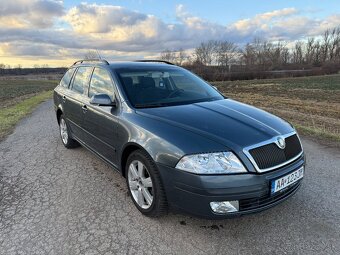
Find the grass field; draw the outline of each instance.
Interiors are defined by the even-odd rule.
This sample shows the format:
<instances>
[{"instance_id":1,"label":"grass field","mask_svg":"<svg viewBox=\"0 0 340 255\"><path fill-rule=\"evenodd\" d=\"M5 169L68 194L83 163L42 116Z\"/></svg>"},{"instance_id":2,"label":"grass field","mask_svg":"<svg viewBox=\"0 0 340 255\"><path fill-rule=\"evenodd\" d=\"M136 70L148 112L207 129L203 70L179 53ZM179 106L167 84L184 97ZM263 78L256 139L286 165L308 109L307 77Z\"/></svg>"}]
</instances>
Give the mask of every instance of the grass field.
<instances>
[{"instance_id":1,"label":"grass field","mask_svg":"<svg viewBox=\"0 0 340 255\"><path fill-rule=\"evenodd\" d=\"M21 80L17 79L15 80L10 79L6 80L0 80L0 109L14 105L21 102L26 99L45 91L50 91L55 88L57 84L57 80Z\"/></svg>"},{"instance_id":2,"label":"grass field","mask_svg":"<svg viewBox=\"0 0 340 255\"><path fill-rule=\"evenodd\" d=\"M13 128L18 121L25 116L33 111L36 106L47 99L52 97L52 90L57 84L57 80L14 80L10 79L8 80L0 80L0 140L10 133Z\"/></svg>"},{"instance_id":3,"label":"grass field","mask_svg":"<svg viewBox=\"0 0 340 255\"><path fill-rule=\"evenodd\" d=\"M263 80L236 81L214 82L213 84L228 97L253 105L275 114L289 121L297 128L300 133L314 137L320 138L325 141L334 142L338 145L340 144L340 75L330 75L328 76L321 76Z\"/></svg>"}]
</instances>

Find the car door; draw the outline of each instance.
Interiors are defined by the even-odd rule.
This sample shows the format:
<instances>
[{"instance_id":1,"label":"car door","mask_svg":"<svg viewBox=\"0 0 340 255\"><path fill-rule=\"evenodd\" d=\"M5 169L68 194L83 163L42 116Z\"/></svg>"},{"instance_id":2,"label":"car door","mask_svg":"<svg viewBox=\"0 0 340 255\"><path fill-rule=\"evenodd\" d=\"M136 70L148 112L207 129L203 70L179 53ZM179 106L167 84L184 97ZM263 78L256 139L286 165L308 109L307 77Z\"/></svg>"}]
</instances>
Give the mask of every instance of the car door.
<instances>
[{"instance_id":1,"label":"car door","mask_svg":"<svg viewBox=\"0 0 340 255\"><path fill-rule=\"evenodd\" d=\"M116 98L114 84L110 74L105 68L95 67L90 81L87 102L84 106L87 110L84 115L85 143L93 149L97 153L112 164L116 166L117 161L116 156L117 129L119 108L119 104L117 102L117 106L101 106L90 104L90 98L94 95L103 93L109 95L113 101Z\"/></svg>"},{"instance_id":2,"label":"car door","mask_svg":"<svg viewBox=\"0 0 340 255\"><path fill-rule=\"evenodd\" d=\"M83 119L84 115L83 112L87 110L83 108L84 101L87 97L86 94L87 92L89 79L93 69L93 67L86 66L78 67L71 82L71 86L69 90L65 93L63 98L64 102L64 107L65 116L71 130L72 135L79 140L83 141L84 137L83 132Z\"/></svg>"}]
</instances>

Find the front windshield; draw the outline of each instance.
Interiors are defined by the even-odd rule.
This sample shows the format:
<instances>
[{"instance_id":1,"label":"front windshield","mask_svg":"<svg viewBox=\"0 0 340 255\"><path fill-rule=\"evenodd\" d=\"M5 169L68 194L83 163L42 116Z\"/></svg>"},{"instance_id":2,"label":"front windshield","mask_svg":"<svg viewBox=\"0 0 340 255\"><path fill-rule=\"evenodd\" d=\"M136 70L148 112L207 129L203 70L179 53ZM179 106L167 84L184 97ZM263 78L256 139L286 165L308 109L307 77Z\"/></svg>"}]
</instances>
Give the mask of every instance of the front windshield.
<instances>
[{"instance_id":1,"label":"front windshield","mask_svg":"<svg viewBox=\"0 0 340 255\"><path fill-rule=\"evenodd\" d=\"M188 104L198 102L210 101L223 99L222 95L212 87L202 80L188 71L178 68L142 68L123 68L121 69L115 70L132 105L137 108L159 107L173 105Z\"/></svg>"}]
</instances>

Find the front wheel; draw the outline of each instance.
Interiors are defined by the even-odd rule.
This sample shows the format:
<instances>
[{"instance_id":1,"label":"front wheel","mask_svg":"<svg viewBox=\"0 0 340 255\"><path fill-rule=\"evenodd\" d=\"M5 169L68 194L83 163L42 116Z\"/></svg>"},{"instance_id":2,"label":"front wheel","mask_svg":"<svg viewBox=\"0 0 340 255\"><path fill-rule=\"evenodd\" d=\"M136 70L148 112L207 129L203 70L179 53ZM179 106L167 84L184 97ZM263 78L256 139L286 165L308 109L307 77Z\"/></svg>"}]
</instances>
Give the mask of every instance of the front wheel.
<instances>
[{"instance_id":1,"label":"front wheel","mask_svg":"<svg viewBox=\"0 0 340 255\"><path fill-rule=\"evenodd\" d=\"M71 138L69 134L69 129L65 120L63 116L63 115L60 116L59 125L59 129L61 138L63 145L67 148L74 148L79 146L79 143Z\"/></svg>"},{"instance_id":2,"label":"front wheel","mask_svg":"<svg viewBox=\"0 0 340 255\"><path fill-rule=\"evenodd\" d=\"M147 216L154 217L159 217L167 212L167 203L165 194L164 190L157 167L152 159L148 154L141 150L137 150L132 153L128 158L126 166L126 179L129 192L135 205L140 212Z\"/></svg>"}]
</instances>

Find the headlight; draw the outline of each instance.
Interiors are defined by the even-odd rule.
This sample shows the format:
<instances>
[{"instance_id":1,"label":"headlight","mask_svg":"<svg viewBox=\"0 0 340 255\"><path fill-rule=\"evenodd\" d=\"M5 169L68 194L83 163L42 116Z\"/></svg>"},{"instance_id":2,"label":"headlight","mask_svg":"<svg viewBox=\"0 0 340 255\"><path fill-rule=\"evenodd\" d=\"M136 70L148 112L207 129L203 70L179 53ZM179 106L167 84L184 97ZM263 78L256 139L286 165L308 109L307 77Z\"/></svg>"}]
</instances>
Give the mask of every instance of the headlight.
<instances>
[{"instance_id":1,"label":"headlight","mask_svg":"<svg viewBox=\"0 0 340 255\"><path fill-rule=\"evenodd\" d=\"M243 165L237 157L231 152L219 152L215 153L198 154L190 155L185 156L177 163L176 168L182 170L198 174L221 174L242 173L246 173L247 171Z\"/></svg>"}]
</instances>

